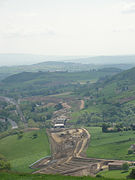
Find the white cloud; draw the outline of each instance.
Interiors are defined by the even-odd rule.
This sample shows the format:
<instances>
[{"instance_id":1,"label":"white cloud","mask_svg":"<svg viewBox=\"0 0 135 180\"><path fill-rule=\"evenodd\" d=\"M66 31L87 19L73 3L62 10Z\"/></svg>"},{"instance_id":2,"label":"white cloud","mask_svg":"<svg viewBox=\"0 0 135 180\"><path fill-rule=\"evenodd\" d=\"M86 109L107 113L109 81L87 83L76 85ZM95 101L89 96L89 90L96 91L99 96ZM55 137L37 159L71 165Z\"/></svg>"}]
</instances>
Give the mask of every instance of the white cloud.
<instances>
[{"instance_id":1,"label":"white cloud","mask_svg":"<svg viewBox=\"0 0 135 180\"><path fill-rule=\"evenodd\" d=\"M130 1L132 2L126 2L123 4L123 8L122 13L129 13L130 14L135 13L135 1Z\"/></svg>"},{"instance_id":2,"label":"white cloud","mask_svg":"<svg viewBox=\"0 0 135 180\"><path fill-rule=\"evenodd\" d=\"M100 0L94 0L43 0L0 0L0 2L7 2L8 4L3 6L0 10L0 53L13 52L45 54L58 55L78 55L87 54L91 55L100 54L121 54L126 52L131 53L135 52L135 35L134 31L135 27L134 20L135 19L134 14L131 15L125 14L128 13L134 12L135 4L135 0ZM125 13L124 15L121 13Z\"/></svg>"},{"instance_id":3,"label":"white cloud","mask_svg":"<svg viewBox=\"0 0 135 180\"><path fill-rule=\"evenodd\" d=\"M56 34L55 30L51 29L53 28L48 28L44 26L40 26L36 27L37 26L22 27L24 26L20 27L14 26L13 25L9 23L6 27L7 28L0 29L0 33L1 37L6 38L26 38L33 37L42 36L40 37L44 36L51 37L51 36L55 36Z\"/></svg>"}]
</instances>

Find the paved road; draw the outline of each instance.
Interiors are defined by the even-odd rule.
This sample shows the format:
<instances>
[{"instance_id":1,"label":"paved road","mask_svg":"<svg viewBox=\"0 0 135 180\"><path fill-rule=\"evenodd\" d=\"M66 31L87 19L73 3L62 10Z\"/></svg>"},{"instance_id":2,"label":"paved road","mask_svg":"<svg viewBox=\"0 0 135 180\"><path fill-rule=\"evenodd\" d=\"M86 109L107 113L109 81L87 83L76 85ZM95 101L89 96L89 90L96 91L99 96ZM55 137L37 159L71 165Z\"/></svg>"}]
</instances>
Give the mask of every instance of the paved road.
<instances>
[{"instance_id":1,"label":"paved road","mask_svg":"<svg viewBox=\"0 0 135 180\"><path fill-rule=\"evenodd\" d=\"M15 105L16 107L17 112L20 117L21 120L25 123L26 123L26 120L22 112L18 103L13 99L8 97L0 96L0 99L6 101L8 103Z\"/></svg>"},{"instance_id":2,"label":"paved road","mask_svg":"<svg viewBox=\"0 0 135 180\"><path fill-rule=\"evenodd\" d=\"M17 123L14 121L8 118L8 120L10 123L12 127L12 129L17 129L18 127Z\"/></svg>"}]
</instances>

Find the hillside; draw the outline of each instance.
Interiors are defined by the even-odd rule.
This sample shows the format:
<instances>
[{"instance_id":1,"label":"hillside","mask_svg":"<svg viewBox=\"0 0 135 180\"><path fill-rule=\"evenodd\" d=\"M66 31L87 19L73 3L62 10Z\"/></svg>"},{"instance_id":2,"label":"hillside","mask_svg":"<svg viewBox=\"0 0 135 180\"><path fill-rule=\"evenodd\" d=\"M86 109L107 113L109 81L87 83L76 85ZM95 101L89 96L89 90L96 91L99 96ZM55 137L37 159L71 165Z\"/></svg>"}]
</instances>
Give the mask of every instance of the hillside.
<instances>
[{"instance_id":1,"label":"hillside","mask_svg":"<svg viewBox=\"0 0 135 180\"><path fill-rule=\"evenodd\" d=\"M22 137L18 135L11 135L4 138L0 139L0 153L5 156L7 160L11 163L11 169L12 171L21 172L32 172L33 170L29 168L30 165L41 158L46 157L44 156L50 155L50 148L45 128L41 130L26 132L22 133ZM36 137L35 135L36 133Z\"/></svg>"},{"instance_id":2,"label":"hillside","mask_svg":"<svg viewBox=\"0 0 135 180\"><path fill-rule=\"evenodd\" d=\"M125 160L129 160L134 161L135 157L135 154L128 154L128 150L131 145L134 144L135 139L135 135L134 131L130 131L111 133L103 133L101 127L87 127L87 129L91 135L91 140L88 146L86 153L88 157L98 158L107 159L112 159Z\"/></svg>"},{"instance_id":3,"label":"hillside","mask_svg":"<svg viewBox=\"0 0 135 180\"><path fill-rule=\"evenodd\" d=\"M88 71L92 69L112 68L116 68L124 70L128 69L134 66L134 62L135 56L100 56L90 57L72 56L74 57L66 56L61 56L57 57L53 56L44 56L25 54L0 54L0 62L1 60L0 67L0 80L1 80L11 75L18 73L25 72L23 71L29 72L33 72L44 71L42 72L51 71L51 72L58 71L66 71L71 72L84 71ZM13 61L26 63L28 65L23 65L19 64L15 66L9 63ZM5 62L7 66L3 66L4 64ZM7 62L9 62L7 65L6 61Z\"/></svg>"},{"instance_id":4,"label":"hillside","mask_svg":"<svg viewBox=\"0 0 135 180\"><path fill-rule=\"evenodd\" d=\"M97 70L98 71L93 70L84 72L23 72L18 74L12 75L4 79L0 84L0 94L5 96L16 97L25 96L46 95L62 93L64 92L71 91L81 85L82 81L83 83L97 81L99 78L107 76L113 75L121 71L120 69L112 68L103 68L105 69Z\"/></svg>"},{"instance_id":5,"label":"hillside","mask_svg":"<svg viewBox=\"0 0 135 180\"><path fill-rule=\"evenodd\" d=\"M122 72L112 77L100 80L92 86L87 85L83 88L78 89L78 94L82 94L86 99L85 104L86 110L81 112L77 115L76 119L79 117L78 123L95 123L93 124L107 122L114 123L121 122L125 124L129 124L134 123L135 115L135 83L134 79L135 75L135 68L132 68L132 69Z\"/></svg>"}]
</instances>

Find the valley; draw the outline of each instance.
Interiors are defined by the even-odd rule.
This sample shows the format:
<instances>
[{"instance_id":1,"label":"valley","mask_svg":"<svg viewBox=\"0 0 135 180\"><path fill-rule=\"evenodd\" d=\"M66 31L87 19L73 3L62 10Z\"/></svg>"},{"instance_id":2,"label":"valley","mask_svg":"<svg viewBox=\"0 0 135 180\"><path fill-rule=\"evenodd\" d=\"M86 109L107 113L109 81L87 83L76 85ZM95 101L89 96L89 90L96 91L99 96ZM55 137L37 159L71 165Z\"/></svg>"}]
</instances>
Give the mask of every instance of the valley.
<instances>
[{"instance_id":1,"label":"valley","mask_svg":"<svg viewBox=\"0 0 135 180\"><path fill-rule=\"evenodd\" d=\"M110 174L109 168L109 164L120 164L121 168L123 164L127 163L129 167L128 175L134 167L135 156L133 151L129 154L130 147L135 143L134 122L135 111L134 96L134 81L133 77L135 72L135 68L121 72L115 70L111 71L106 69L87 72L36 72L32 73L24 72L10 76L0 82L1 84L0 90L1 94L0 99L0 152L7 160L11 165L11 171L22 172L35 174L59 174L69 176L100 176L108 178ZM122 177L126 178L122 173L123 171L118 170Z\"/></svg>"}]
</instances>

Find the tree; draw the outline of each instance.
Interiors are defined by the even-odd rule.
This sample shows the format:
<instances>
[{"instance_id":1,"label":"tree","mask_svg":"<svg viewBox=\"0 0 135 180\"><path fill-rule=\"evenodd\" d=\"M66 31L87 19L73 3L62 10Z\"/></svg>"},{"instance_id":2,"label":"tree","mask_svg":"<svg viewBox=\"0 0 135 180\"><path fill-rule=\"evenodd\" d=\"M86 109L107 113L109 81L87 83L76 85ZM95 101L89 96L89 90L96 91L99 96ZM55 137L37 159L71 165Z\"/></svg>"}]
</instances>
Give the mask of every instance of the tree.
<instances>
[{"instance_id":1,"label":"tree","mask_svg":"<svg viewBox=\"0 0 135 180\"><path fill-rule=\"evenodd\" d=\"M60 103L55 106L56 110L59 110L63 108L62 104Z\"/></svg>"},{"instance_id":2,"label":"tree","mask_svg":"<svg viewBox=\"0 0 135 180\"><path fill-rule=\"evenodd\" d=\"M132 169L132 170L129 176L127 177L129 178L133 178L134 180L135 176L135 169Z\"/></svg>"},{"instance_id":3,"label":"tree","mask_svg":"<svg viewBox=\"0 0 135 180\"><path fill-rule=\"evenodd\" d=\"M107 130L109 126L108 124L103 124L102 127L102 132L107 132L109 130Z\"/></svg>"},{"instance_id":4,"label":"tree","mask_svg":"<svg viewBox=\"0 0 135 180\"><path fill-rule=\"evenodd\" d=\"M36 127L36 124L34 120L33 119L29 119L28 122L28 126L31 127Z\"/></svg>"},{"instance_id":5,"label":"tree","mask_svg":"<svg viewBox=\"0 0 135 180\"><path fill-rule=\"evenodd\" d=\"M122 169L126 171L130 168L129 167L128 163L124 163L122 166Z\"/></svg>"},{"instance_id":6,"label":"tree","mask_svg":"<svg viewBox=\"0 0 135 180\"><path fill-rule=\"evenodd\" d=\"M133 154L134 151L131 149L129 149L128 152L128 154Z\"/></svg>"}]
</instances>

